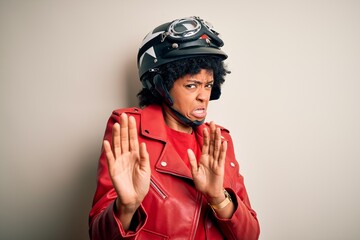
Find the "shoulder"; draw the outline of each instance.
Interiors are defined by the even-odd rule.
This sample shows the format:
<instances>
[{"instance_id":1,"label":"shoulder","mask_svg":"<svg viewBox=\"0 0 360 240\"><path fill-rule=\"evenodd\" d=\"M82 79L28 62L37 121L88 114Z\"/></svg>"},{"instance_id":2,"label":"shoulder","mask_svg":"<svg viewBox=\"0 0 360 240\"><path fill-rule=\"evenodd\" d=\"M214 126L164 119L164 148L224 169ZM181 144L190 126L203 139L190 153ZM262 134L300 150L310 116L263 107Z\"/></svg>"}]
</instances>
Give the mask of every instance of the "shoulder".
<instances>
[{"instance_id":1,"label":"shoulder","mask_svg":"<svg viewBox=\"0 0 360 240\"><path fill-rule=\"evenodd\" d=\"M228 129L220 125L216 124L215 123L216 127L220 128L221 131L224 132L228 133L229 135L230 131ZM205 122L204 125L208 128L210 128L210 123L209 122Z\"/></svg>"},{"instance_id":2,"label":"shoulder","mask_svg":"<svg viewBox=\"0 0 360 240\"><path fill-rule=\"evenodd\" d=\"M130 107L132 108L127 108L117 109L112 112L112 115L119 116L123 113L125 113L131 115L141 115L141 114L143 110L140 108L134 107Z\"/></svg>"},{"instance_id":3,"label":"shoulder","mask_svg":"<svg viewBox=\"0 0 360 240\"><path fill-rule=\"evenodd\" d=\"M229 130L226 128L220 125L216 124L216 127L220 128L221 132L221 135L223 139L228 141L232 141L231 135L230 134L230 130ZM205 122L203 125L207 128L209 129L210 128L210 124L209 122Z\"/></svg>"},{"instance_id":4,"label":"shoulder","mask_svg":"<svg viewBox=\"0 0 360 240\"><path fill-rule=\"evenodd\" d=\"M141 108L133 107L129 107L131 108L125 108L117 109L113 110L110 116L109 121L110 124L114 124L115 122L119 122L120 124L120 117L122 113L126 113L129 116L133 116L136 120L136 121L138 125L140 118L141 120L141 115L143 111Z\"/></svg>"}]
</instances>

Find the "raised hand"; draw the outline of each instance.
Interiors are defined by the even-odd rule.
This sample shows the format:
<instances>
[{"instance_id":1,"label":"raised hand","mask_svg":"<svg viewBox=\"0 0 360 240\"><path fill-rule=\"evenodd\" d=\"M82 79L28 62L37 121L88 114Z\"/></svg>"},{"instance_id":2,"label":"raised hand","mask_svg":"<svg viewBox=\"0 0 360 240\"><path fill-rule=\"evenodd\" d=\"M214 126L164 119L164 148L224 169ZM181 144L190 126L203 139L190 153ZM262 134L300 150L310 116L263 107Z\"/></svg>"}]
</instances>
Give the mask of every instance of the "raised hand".
<instances>
[{"instance_id":1,"label":"raised hand","mask_svg":"<svg viewBox=\"0 0 360 240\"><path fill-rule=\"evenodd\" d=\"M209 202L214 203L219 203L224 199L223 186L224 177L225 161L227 146L227 141L221 141L221 134L220 129L216 127L214 122L210 122L210 134L206 128L205 128L203 132L204 139L202 148L202 152L198 165L195 155L191 149L188 150L188 155L191 167L191 170L195 185L196 188L205 195Z\"/></svg>"},{"instance_id":2,"label":"raised hand","mask_svg":"<svg viewBox=\"0 0 360 240\"><path fill-rule=\"evenodd\" d=\"M116 205L117 209L117 214L125 230L130 226L131 219L136 210L140 205L149 190L151 173L149 161L149 156L144 142L139 145L135 120L133 116L128 117L124 112L120 117L120 125L117 123L114 124L112 130L112 147L109 142L110 141L104 140L103 145L108 162L109 172L112 182L118 196Z\"/></svg>"}]
</instances>

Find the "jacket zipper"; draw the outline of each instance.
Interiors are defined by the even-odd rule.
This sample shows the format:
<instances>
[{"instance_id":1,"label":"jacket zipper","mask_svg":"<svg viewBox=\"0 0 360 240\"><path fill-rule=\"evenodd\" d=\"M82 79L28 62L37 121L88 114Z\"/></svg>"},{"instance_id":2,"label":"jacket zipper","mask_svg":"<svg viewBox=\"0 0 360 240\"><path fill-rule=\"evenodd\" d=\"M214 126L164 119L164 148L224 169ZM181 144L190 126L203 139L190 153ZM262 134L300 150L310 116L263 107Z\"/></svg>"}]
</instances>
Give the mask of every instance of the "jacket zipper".
<instances>
[{"instance_id":1,"label":"jacket zipper","mask_svg":"<svg viewBox=\"0 0 360 240\"><path fill-rule=\"evenodd\" d=\"M156 184L151 178L150 180L150 184L160 196L161 197L164 199L168 198L167 197L167 196Z\"/></svg>"},{"instance_id":2,"label":"jacket zipper","mask_svg":"<svg viewBox=\"0 0 360 240\"><path fill-rule=\"evenodd\" d=\"M193 239L194 240L196 235L197 229L199 224L200 218L202 207L202 196L201 192L200 195L198 192L198 198L197 198L200 204L199 203L199 208L195 221L195 226L194 230L196 231L194 231L191 239ZM198 206L198 203L197 204Z\"/></svg>"}]
</instances>

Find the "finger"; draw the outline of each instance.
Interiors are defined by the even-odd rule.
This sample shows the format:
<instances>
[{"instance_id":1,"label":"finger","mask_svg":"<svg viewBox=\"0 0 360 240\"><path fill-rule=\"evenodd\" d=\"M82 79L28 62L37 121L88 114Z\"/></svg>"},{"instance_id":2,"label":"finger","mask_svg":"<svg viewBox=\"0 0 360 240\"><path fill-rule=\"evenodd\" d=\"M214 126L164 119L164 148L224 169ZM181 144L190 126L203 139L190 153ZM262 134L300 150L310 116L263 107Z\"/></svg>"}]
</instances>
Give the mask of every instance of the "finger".
<instances>
[{"instance_id":1,"label":"finger","mask_svg":"<svg viewBox=\"0 0 360 240\"><path fill-rule=\"evenodd\" d=\"M214 145L214 149L213 156L215 161L216 161L220 160L218 159L220 154L221 142L221 132L219 128L216 128L215 134Z\"/></svg>"},{"instance_id":2,"label":"finger","mask_svg":"<svg viewBox=\"0 0 360 240\"><path fill-rule=\"evenodd\" d=\"M221 145L221 147L219 159L218 163L220 167L223 167L225 164L226 155L227 147L227 141L223 141Z\"/></svg>"},{"instance_id":3,"label":"finger","mask_svg":"<svg viewBox=\"0 0 360 240\"><path fill-rule=\"evenodd\" d=\"M121 152L124 153L128 152L129 150L129 141L128 124L128 119L127 114L123 113L122 113L120 117L120 136Z\"/></svg>"},{"instance_id":4,"label":"finger","mask_svg":"<svg viewBox=\"0 0 360 240\"><path fill-rule=\"evenodd\" d=\"M204 128L203 133L203 139L202 154L205 155L203 154L208 154L209 152L209 143L210 139L209 137L209 133L207 129L208 128Z\"/></svg>"},{"instance_id":5,"label":"finger","mask_svg":"<svg viewBox=\"0 0 360 240\"><path fill-rule=\"evenodd\" d=\"M107 159L107 162L108 164L110 170L113 165L115 161L115 159L110 145L109 141L105 140L103 142L104 151Z\"/></svg>"},{"instance_id":6,"label":"finger","mask_svg":"<svg viewBox=\"0 0 360 240\"><path fill-rule=\"evenodd\" d=\"M216 129L215 123L212 120L210 123L210 135L209 150L209 155L212 156L213 156L214 150L215 135Z\"/></svg>"},{"instance_id":7,"label":"finger","mask_svg":"<svg viewBox=\"0 0 360 240\"><path fill-rule=\"evenodd\" d=\"M130 116L129 119L129 133L130 147L130 151L139 152L139 145L137 131L135 118L132 116Z\"/></svg>"},{"instance_id":8,"label":"finger","mask_svg":"<svg viewBox=\"0 0 360 240\"><path fill-rule=\"evenodd\" d=\"M119 157L121 154L120 137L120 127L119 123L115 123L112 128L112 144L113 152L115 156L115 158ZM110 142L109 145L110 147Z\"/></svg>"},{"instance_id":9,"label":"finger","mask_svg":"<svg viewBox=\"0 0 360 240\"><path fill-rule=\"evenodd\" d=\"M150 165L149 156L148 152L146 148L146 144L144 142L140 144L140 165L142 169L146 169L150 170Z\"/></svg>"},{"instance_id":10,"label":"finger","mask_svg":"<svg viewBox=\"0 0 360 240\"><path fill-rule=\"evenodd\" d=\"M187 150L188 158L190 163L191 171L193 177L197 175L198 170L198 166L196 158L194 152L190 149Z\"/></svg>"}]
</instances>

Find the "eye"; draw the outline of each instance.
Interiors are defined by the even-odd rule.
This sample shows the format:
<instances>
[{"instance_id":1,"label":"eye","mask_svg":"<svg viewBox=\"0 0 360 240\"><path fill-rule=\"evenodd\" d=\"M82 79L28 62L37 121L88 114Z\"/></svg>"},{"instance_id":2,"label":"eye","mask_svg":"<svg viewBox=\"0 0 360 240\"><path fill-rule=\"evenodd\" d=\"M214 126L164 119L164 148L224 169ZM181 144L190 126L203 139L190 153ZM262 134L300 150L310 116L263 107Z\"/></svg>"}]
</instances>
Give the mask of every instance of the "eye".
<instances>
[{"instance_id":1,"label":"eye","mask_svg":"<svg viewBox=\"0 0 360 240\"><path fill-rule=\"evenodd\" d=\"M188 84L184 86L189 89L193 89L196 88L196 84Z\"/></svg>"},{"instance_id":2,"label":"eye","mask_svg":"<svg viewBox=\"0 0 360 240\"><path fill-rule=\"evenodd\" d=\"M204 86L207 88L212 89L214 84L213 83L209 83Z\"/></svg>"}]
</instances>

